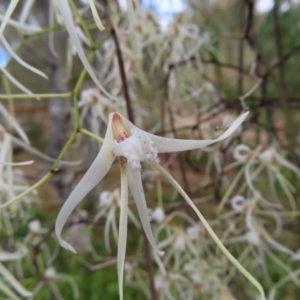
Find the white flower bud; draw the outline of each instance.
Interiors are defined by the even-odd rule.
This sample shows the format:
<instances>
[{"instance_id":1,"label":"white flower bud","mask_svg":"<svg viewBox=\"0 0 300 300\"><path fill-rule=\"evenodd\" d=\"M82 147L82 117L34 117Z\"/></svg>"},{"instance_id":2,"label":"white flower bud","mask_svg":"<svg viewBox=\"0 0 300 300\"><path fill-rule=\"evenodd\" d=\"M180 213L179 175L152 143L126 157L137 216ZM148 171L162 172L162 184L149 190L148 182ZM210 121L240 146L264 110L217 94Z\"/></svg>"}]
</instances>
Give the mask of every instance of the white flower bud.
<instances>
[{"instance_id":1,"label":"white flower bud","mask_svg":"<svg viewBox=\"0 0 300 300\"><path fill-rule=\"evenodd\" d=\"M96 88L90 88L81 92L81 98L79 102L78 101L78 106L81 107L87 105L91 105L97 102L100 98L100 94L98 89Z\"/></svg>"},{"instance_id":2,"label":"white flower bud","mask_svg":"<svg viewBox=\"0 0 300 300\"><path fill-rule=\"evenodd\" d=\"M260 159L265 162L270 163L273 161L274 157L274 150L275 149L271 148L269 149L268 149L261 153L259 156Z\"/></svg>"},{"instance_id":3,"label":"white flower bud","mask_svg":"<svg viewBox=\"0 0 300 300\"><path fill-rule=\"evenodd\" d=\"M111 206L113 203L113 193L109 191L104 191L100 193L99 198L99 206Z\"/></svg>"},{"instance_id":4,"label":"white flower bud","mask_svg":"<svg viewBox=\"0 0 300 300\"><path fill-rule=\"evenodd\" d=\"M258 233L254 231L248 231L246 234L246 239L248 242L249 243L255 245L259 245L260 243L260 237Z\"/></svg>"},{"instance_id":5,"label":"white flower bud","mask_svg":"<svg viewBox=\"0 0 300 300\"><path fill-rule=\"evenodd\" d=\"M88 212L85 210L80 210L78 213L79 217L83 219L86 219L88 216Z\"/></svg>"},{"instance_id":6,"label":"white flower bud","mask_svg":"<svg viewBox=\"0 0 300 300\"><path fill-rule=\"evenodd\" d=\"M244 210L246 202L246 200L243 196L239 195L237 195L232 198L231 203L233 210L237 212L242 212Z\"/></svg>"},{"instance_id":7,"label":"white flower bud","mask_svg":"<svg viewBox=\"0 0 300 300\"><path fill-rule=\"evenodd\" d=\"M229 127L233 122L235 119L232 115L228 114L227 114L223 116L222 121L222 126L225 128Z\"/></svg>"},{"instance_id":8,"label":"white flower bud","mask_svg":"<svg viewBox=\"0 0 300 300\"><path fill-rule=\"evenodd\" d=\"M154 211L153 211L151 215L153 220L154 220L159 223L163 221L165 217L165 214L163 209L159 207L156 207Z\"/></svg>"},{"instance_id":9,"label":"white flower bud","mask_svg":"<svg viewBox=\"0 0 300 300\"><path fill-rule=\"evenodd\" d=\"M186 248L185 240L183 235L178 235L175 240L173 246L175 250L181 252L185 250Z\"/></svg>"},{"instance_id":10,"label":"white flower bud","mask_svg":"<svg viewBox=\"0 0 300 300\"><path fill-rule=\"evenodd\" d=\"M41 225L40 221L36 219L37 220L34 220L30 222L29 221L28 228L29 230L31 234L32 234L36 235L40 233L41 229Z\"/></svg>"},{"instance_id":11,"label":"white flower bud","mask_svg":"<svg viewBox=\"0 0 300 300\"><path fill-rule=\"evenodd\" d=\"M56 275L56 270L52 267L50 267L46 269L44 273L44 277L46 281L47 280L49 281L54 280Z\"/></svg>"},{"instance_id":12,"label":"white flower bud","mask_svg":"<svg viewBox=\"0 0 300 300\"><path fill-rule=\"evenodd\" d=\"M124 269L126 272L127 273L132 273L133 269L133 267L131 263L127 261L126 261L124 265Z\"/></svg>"},{"instance_id":13,"label":"white flower bud","mask_svg":"<svg viewBox=\"0 0 300 300\"><path fill-rule=\"evenodd\" d=\"M187 234L190 240L197 240L199 238L201 229L199 225L193 225L195 226L191 226L187 228Z\"/></svg>"},{"instance_id":14,"label":"white flower bud","mask_svg":"<svg viewBox=\"0 0 300 300\"><path fill-rule=\"evenodd\" d=\"M233 156L237 161L239 161L243 162L247 160L248 156L251 152L251 149L246 145L240 144L242 145L239 145L234 149Z\"/></svg>"},{"instance_id":15,"label":"white flower bud","mask_svg":"<svg viewBox=\"0 0 300 300\"><path fill-rule=\"evenodd\" d=\"M190 276L194 284L201 284L202 282L201 276L200 276L199 272L193 272Z\"/></svg>"},{"instance_id":16,"label":"white flower bud","mask_svg":"<svg viewBox=\"0 0 300 300\"><path fill-rule=\"evenodd\" d=\"M161 275L157 275L156 277L155 275L154 281L154 285L156 290L160 290L164 291L164 290L168 289L169 282L167 280L165 276Z\"/></svg>"}]
</instances>

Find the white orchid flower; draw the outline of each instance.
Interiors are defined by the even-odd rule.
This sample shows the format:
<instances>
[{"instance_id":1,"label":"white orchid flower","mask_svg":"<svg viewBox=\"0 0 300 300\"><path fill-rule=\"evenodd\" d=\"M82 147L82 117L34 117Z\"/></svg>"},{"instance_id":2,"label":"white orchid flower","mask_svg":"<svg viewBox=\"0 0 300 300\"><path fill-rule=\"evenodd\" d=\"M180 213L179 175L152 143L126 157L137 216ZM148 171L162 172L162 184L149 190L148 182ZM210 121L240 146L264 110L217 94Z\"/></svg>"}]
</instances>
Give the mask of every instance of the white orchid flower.
<instances>
[{"instance_id":1,"label":"white orchid flower","mask_svg":"<svg viewBox=\"0 0 300 300\"><path fill-rule=\"evenodd\" d=\"M80 100L78 103L79 108L82 108L81 113L81 124L85 120L88 122L92 132L96 134L99 134L103 124L108 125L108 119L107 117L108 113L118 110L123 107L122 103L118 103L109 99L101 93L97 87L93 87L82 91Z\"/></svg>"},{"instance_id":2,"label":"white orchid flower","mask_svg":"<svg viewBox=\"0 0 300 300\"><path fill-rule=\"evenodd\" d=\"M58 287L55 282L62 281L63 281L69 284L72 290L74 298L72 299L78 299L79 297L79 291L77 286L73 278L70 276L63 274L57 273L55 269L52 267L48 267L44 272L42 277L40 278L42 279L36 286L33 292L32 291L32 296L27 300L31 300L36 299L36 296L40 290L44 287L51 288L51 289L58 297L56 298L62 299L62 296Z\"/></svg>"},{"instance_id":3,"label":"white orchid flower","mask_svg":"<svg viewBox=\"0 0 300 300\"><path fill-rule=\"evenodd\" d=\"M9 298L12 299L20 299L20 298L14 295L10 290L7 285L7 284L11 286L15 291L23 297L29 297L33 294L32 293L24 288L21 284L2 263L2 262L6 262L17 261L23 258L27 253L27 248L21 245L18 245L18 248L16 252L12 253L6 252L4 251L0 251L0 275L4 280L5 281L0 280L0 291L1 291L11 297Z\"/></svg>"},{"instance_id":4,"label":"white orchid flower","mask_svg":"<svg viewBox=\"0 0 300 300\"><path fill-rule=\"evenodd\" d=\"M102 148L87 172L72 192L62 207L56 220L55 231L61 246L75 253L74 248L61 238L62 230L69 216L75 208L87 194L107 173L116 157L118 156L120 165L121 175L121 190L120 213L118 245L118 263L117 261L120 300L123 300L123 273L125 258L127 232L128 186L135 201L144 231L150 243L157 253L161 253L156 246L151 227L145 197L143 190L141 175L141 162L146 161L164 175L193 208L209 233L219 247L227 257L259 290L263 300L264 296L261 285L239 264L223 245L192 201L178 184L173 177L158 164L158 153L175 152L195 149L207 146L211 144L225 139L235 131L247 117L248 111L236 119L231 125L219 138L210 140L184 140L160 137L146 132L139 129L123 116L118 113L111 113L109 116L109 121Z\"/></svg>"},{"instance_id":5,"label":"white orchid flower","mask_svg":"<svg viewBox=\"0 0 300 300\"><path fill-rule=\"evenodd\" d=\"M61 14L62 20L64 23L66 27L66 29L70 37L71 42L84 66L90 76L100 90L104 94L108 97L117 101L120 100L116 97L115 97L107 92L107 91L102 85L98 79L94 71L87 58L82 45L82 42L79 36L78 37L78 32L74 23L72 11L70 6L68 2L68 0L61 0L56 2L57 6L58 7Z\"/></svg>"},{"instance_id":6,"label":"white orchid flower","mask_svg":"<svg viewBox=\"0 0 300 300\"><path fill-rule=\"evenodd\" d=\"M120 191L117 187L113 192L107 191L103 191L99 196L99 211L95 217L93 222L98 222L101 217L105 217L105 221L104 238L105 245L108 252L111 252L110 240L109 239L110 228L112 228L113 235L117 243L118 238L118 234L117 225L115 220L116 210L120 205L121 201L120 196ZM133 213L128 206L127 214L129 218L136 227L140 229L140 224Z\"/></svg>"}]
</instances>

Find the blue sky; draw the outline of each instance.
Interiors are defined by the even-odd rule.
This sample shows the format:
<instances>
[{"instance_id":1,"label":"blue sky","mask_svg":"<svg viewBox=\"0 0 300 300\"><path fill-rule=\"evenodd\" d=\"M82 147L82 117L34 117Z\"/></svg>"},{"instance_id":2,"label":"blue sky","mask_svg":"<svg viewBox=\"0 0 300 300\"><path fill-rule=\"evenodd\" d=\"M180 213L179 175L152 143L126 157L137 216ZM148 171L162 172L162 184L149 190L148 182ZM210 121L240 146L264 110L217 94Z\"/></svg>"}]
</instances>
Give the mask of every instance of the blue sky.
<instances>
[{"instance_id":1,"label":"blue sky","mask_svg":"<svg viewBox=\"0 0 300 300\"><path fill-rule=\"evenodd\" d=\"M7 52L5 48L3 48L3 47L0 43L0 66L4 67L9 59L10 57L9 53Z\"/></svg>"},{"instance_id":2,"label":"blue sky","mask_svg":"<svg viewBox=\"0 0 300 300\"><path fill-rule=\"evenodd\" d=\"M177 13L182 12L185 8L185 1L183 0L142 0L142 4L146 7L151 9L160 17L165 18L169 18L171 19L174 13Z\"/></svg>"}]
</instances>

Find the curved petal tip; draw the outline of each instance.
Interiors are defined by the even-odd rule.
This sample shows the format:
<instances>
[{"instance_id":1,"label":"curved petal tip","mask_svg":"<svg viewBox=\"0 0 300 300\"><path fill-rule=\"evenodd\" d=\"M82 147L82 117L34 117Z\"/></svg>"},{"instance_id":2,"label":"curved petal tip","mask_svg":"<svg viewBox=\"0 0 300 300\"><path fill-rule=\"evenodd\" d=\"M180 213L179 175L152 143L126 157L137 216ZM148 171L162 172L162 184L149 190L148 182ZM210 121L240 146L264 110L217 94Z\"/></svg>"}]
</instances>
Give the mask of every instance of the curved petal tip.
<instances>
[{"instance_id":1,"label":"curved petal tip","mask_svg":"<svg viewBox=\"0 0 300 300\"><path fill-rule=\"evenodd\" d=\"M76 250L68 243L62 239L60 238L58 238L60 245L64 248L74 253L75 254L77 254Z\"/></svg>"}]
</instances>

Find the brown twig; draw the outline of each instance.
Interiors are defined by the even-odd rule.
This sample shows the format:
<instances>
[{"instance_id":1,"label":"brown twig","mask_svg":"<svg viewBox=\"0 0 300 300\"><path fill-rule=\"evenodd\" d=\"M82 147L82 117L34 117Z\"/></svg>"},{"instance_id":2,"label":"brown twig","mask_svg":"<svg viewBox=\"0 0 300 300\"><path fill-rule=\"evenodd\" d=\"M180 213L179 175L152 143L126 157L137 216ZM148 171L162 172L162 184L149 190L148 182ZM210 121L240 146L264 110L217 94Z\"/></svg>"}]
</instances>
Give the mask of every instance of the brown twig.
<instances>
[{"instance_id":1,"label":"brown twig","mask_svg":"<svg viewBox=\"0 0 300 300\"><path fill-rule=\"evenodd\" d=\"M129 120L134 123L134 117L131 100L130 97L128 86L125 69L124 65L124 61L118 37L112 21L109 14L109 7L107 1L108 0L105 0L106 8L107 12L106 14L106 18L110 27L110 31L115 45L117 58L120 74L122 85L123 92L126 104L127 113L128 117Z\"/></svg>"},{"instance_id":2,"label":"brown twig","mask_svg":"<svg viewBox=\"0 0 300 300\"><path fill-rule=\"evenodd\" d=\"M172 71L175 66L177 65L171 65L171 67L169 66L168 72L165 78L164 82L164 86L165 96L167 103L167 108L170 119L171 130L173 134L174 138L177 138L176 128L175 127L173 115L171 107L170 99L168 82ZM184 186L186 191L189 192L189 188L188 181L186 177L186 174L183 159L182 161L182 156L179 154L178 156L179 166L181 173L182 178Z\"/></svg>"},{"instance_id":3,"label":"brown twig","mask_svg":"<svg viewBox=\"0 0 300 300\"><path fill-rule=\"evenodd\" d=\"M288 92L285 77L284 66L281 62L278 66L279 80L279 88L282 100L282 107L284 112L286 125L287 129L287 135L289 143L290 154L293 156L294 153L293 148L294 150L295 141L293 121L291 116L290 111L288 100ZM274 0L273 16L274 24L275 47L277 53L277 57L279 62L284 60L283 58L282 41L282 37L279 18L279 0Z\"/></svg>"}]
</instances>

